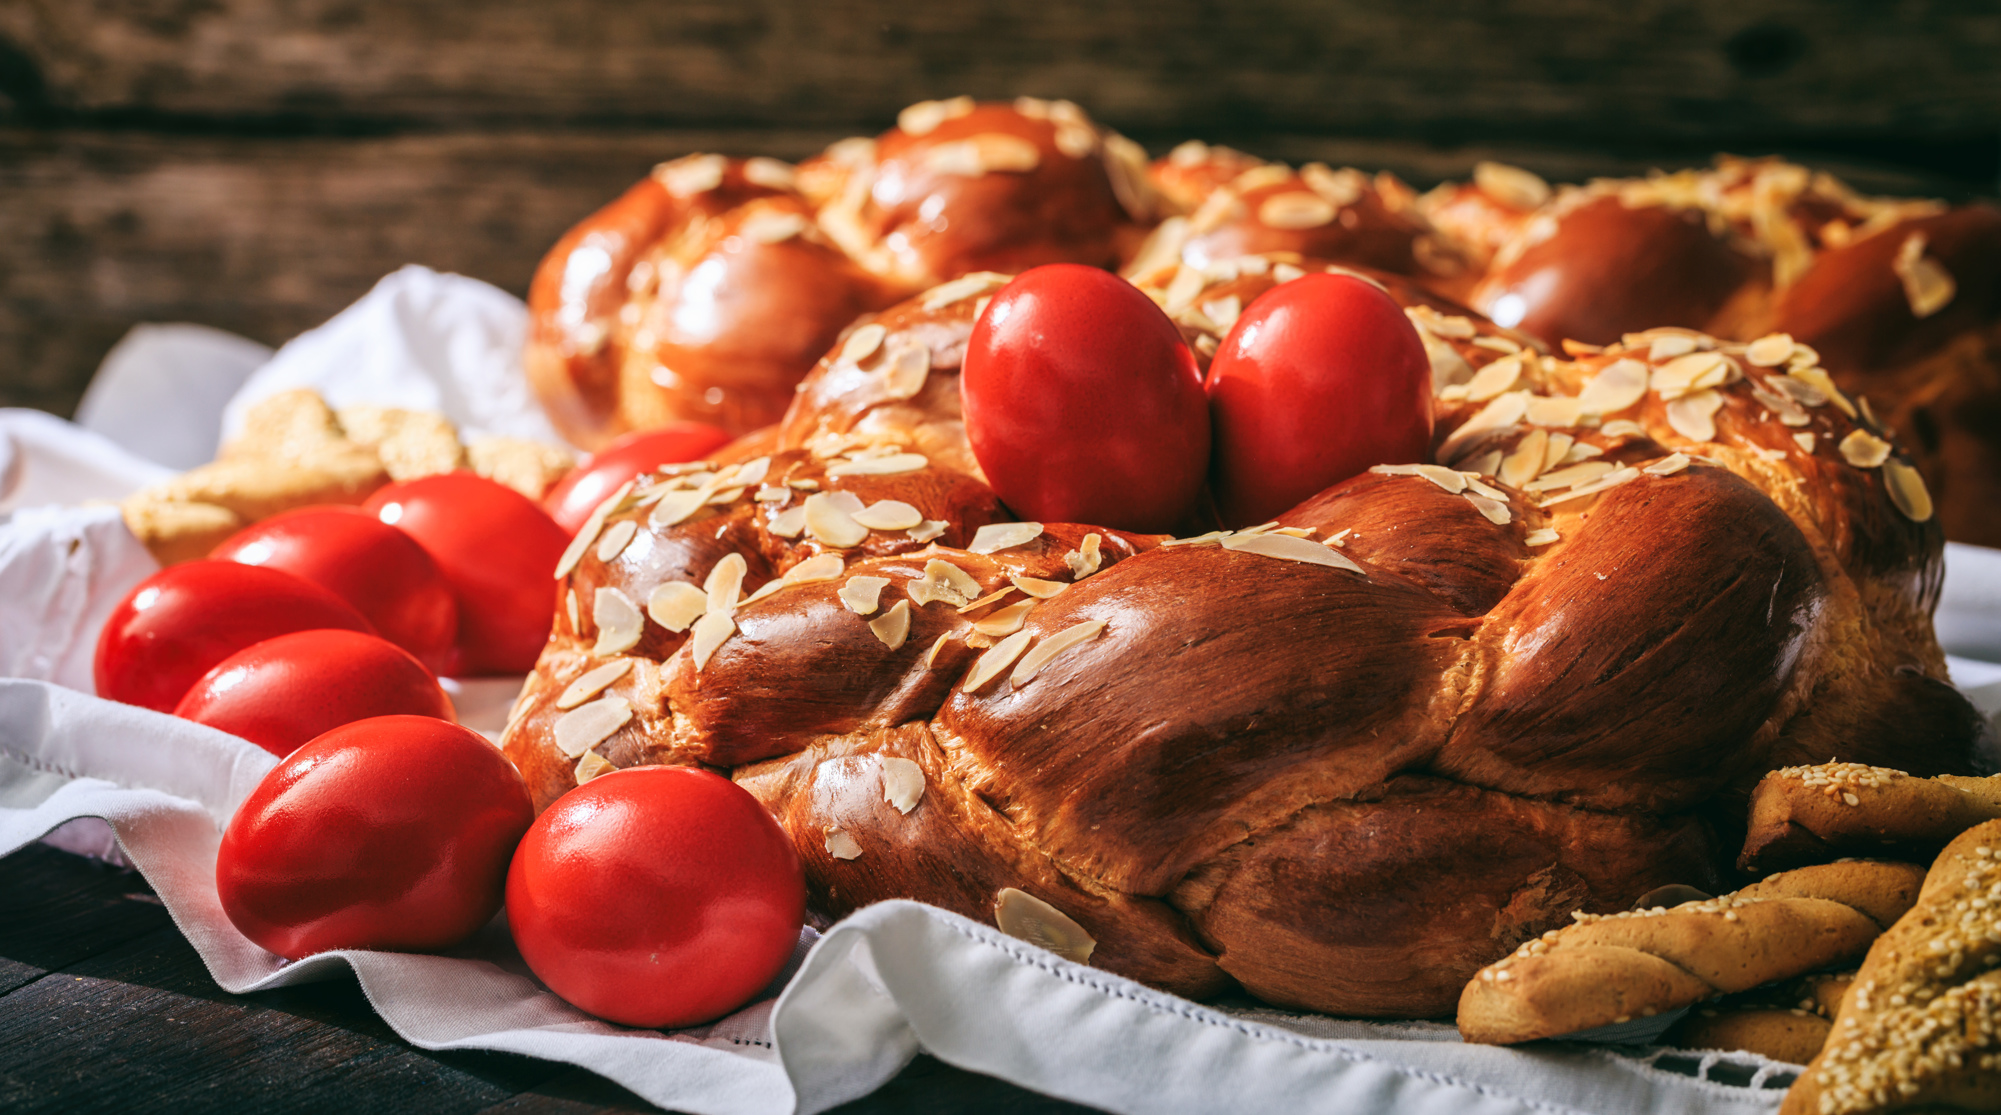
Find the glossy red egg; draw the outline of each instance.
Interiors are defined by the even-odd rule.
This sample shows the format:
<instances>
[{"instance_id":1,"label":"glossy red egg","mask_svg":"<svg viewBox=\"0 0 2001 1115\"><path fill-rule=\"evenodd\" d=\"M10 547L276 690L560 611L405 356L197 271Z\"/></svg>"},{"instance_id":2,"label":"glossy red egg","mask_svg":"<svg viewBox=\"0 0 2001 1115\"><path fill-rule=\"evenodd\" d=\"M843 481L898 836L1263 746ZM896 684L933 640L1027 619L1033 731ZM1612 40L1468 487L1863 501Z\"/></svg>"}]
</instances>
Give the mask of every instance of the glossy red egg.
<instances>
[{"instance_id":1,"label":"glossy red egg","mask_svg":"<svg viewBox=\"0 0 2001 1115\"><path fill-rule=\"evenodd\" d=\"M802 867L788 835L754 797L724 777L693 767L638 767L605 774L562 796L541 815L519 845L506 883L508 921L521 955L550 990L587 1012L626 1026L672 1028L710 1021L742 1006L773 980L790 957L803 922L805 897Z\"/></svg>"},{"instance_id":2,"label":"glossy red egg","mask_svg":"<svg viewBox=\"0 0 2001 1115\"><path fill-rule=\"evenodd\" d=\"M1378 464L1424 461L1432 433L1431 374L1423 344L1401 307L1381 288L1354 276L1318 273L1295 279L1267 291L1243 311L1212 359L1206 382L1214 424L1214 491L1225 526L1239 527L1268 521L1320 491Z\"/></svg>"},{"instance_id":3,"label":"glossy red egg","mask_svg":"<svg viewBox=\"0 0 2001 1115\"><path fill-rule=\"evenodd\" d=\"M727 430L703 423L685 422L650 430L636 431L619 437L578 464L549 490L543 501L544 508L566 533L574 534L597 506L627 481L662 465L703 459L732 440Z\"/></svg>"},{"instance_id":4,"label":"glossy red egg","mask_svg":"<svg viewBox=\"0 0 2001 1115\"><path fill-rule=\"evenodd\" d=\"M451 588L433 560L415 540L360 508L345 506L299 508L259 522L232 536L212 553L211 558L284 570L322 587L343 598L366 617L382 637L409 652L433 672L448 675L456 672L457 608Z\"/></svg>"},{"instance_id":5,"label":"glossy red egg","mask_svg":"<svg viewBox=\"0 0 2001 1115\"><path fill-rule=\"evenodd\" d=\"M329 591L284 571L231 562L195 561L171 566L140 582L112 612L100 634L94 661L94 681L100 696L169 713L200 678L224 659L254 644L282 634L322 627L372 633L371 625L358 611Z\"/></svg>"},{"instance_id":6,"label":"glossy red egg","mask_svg":"<svg viewBox=\"0 0 2001 1115\"><path fill-rule=\"evenodd\" d=\"M226 658L195 683L174 709L174 714L240 736L281 757L337 726L372 717L407 714L456 721L452 704L429 670L406 651L376 636L346 630L320 629L281 635L255 644Z\"/></svg>"},{"instance_id":7,"label":"glossy red egg","mask_svg":"<svg viewBox=\"0 0 2001 1115\"><path fill-rule=\"evenodd\" d=\"M531 671L551 629L556 603L554 571L570 539L540 507L512 489L463 470L394 484L377 491L364 506L384 522L407 532L429 554L453 590L459 618L457 643L464 674L516 674Z\"/></svg>"},{"instance_id":8,"label":"glossy red egg","mask_svg":"<svg viewBox=\"0 0 2001 1115\"><path fill-rule=\"evenodd\" d=\"M223 910L237 929L266 950L293 959L337 948L435 952L458 943L487 923L501 906L510 856L534 817L526 786L515 768L479 733L427 716L385 716L350 723L316 738L279 763L247 797L225 830L217 855L216 883Z\"/></svg>"},{"instance_id":9,"label":"glossy red egg","mask_svg":"<svg viewBox=\"0 0 2001 1115\"><path fill-rule=\"evenodd\" d=\"M1028 270L998 291L973 327L961 379L966 429L975 456L997 494L1017 513L1031 520L1088 523L1139 531L1168 531L1188 518L1200 495L1209 456L1210 425L1197 365L1176 327L1146 295L1114 274L1081 265L1055 264Z\"/></svg>"}]
</instances>

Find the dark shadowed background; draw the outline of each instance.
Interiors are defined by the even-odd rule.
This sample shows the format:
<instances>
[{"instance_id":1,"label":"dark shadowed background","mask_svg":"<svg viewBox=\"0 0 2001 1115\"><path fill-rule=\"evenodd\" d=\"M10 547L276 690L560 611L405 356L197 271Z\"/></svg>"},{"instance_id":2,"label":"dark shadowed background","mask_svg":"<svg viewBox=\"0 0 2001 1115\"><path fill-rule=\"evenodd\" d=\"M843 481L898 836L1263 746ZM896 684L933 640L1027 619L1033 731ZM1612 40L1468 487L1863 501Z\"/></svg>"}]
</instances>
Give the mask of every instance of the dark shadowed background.
<instances>
[{"instance_id":1,"label":"dark shadowed background","mask_svg":"<svg viewBox=\"0 0 2001 1115\"><path fill-rule=\"evenodd\" d=\"M521 294L540 255L562 231L663 159L700 149L798 158L843 135L881 131L907 102L942 95L1069 97L1159 154L1183 137L1230 143L1272 157L1392 169L1421 186L1466 173L1476 158L1502 157L1561 180L1705 161L1713 151L1787 154L1842 173L1863 189L1962 197L1996 193L2001 159L2001 3L1745 0L1446 2L1442 0L1105 0L1089 3L724 0L0 0L0 403L69 413L104 352L136 321L197 321L276 343L324 319L406 261L473 275Z\"/></svg>"}]
</instances>

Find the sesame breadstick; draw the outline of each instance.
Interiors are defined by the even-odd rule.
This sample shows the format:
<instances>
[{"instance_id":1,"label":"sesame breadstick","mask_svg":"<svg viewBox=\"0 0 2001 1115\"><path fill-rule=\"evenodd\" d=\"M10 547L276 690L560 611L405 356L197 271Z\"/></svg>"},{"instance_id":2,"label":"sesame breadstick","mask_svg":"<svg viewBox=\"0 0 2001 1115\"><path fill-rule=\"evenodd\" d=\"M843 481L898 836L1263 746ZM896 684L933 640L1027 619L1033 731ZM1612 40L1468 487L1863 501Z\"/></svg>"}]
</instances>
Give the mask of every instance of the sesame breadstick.
<instances>
[{"instance_id":1,"label":"sesame breadstick","mask_svg":"<svg viewBox=\"0 0 2001 1115\"><path fill-rule=\"evenodd\" d=\"M1958 776L1917 777L1895 770L1856 763L1830 763L1772 771L1754 788L1747 836L1738 867L1756 872L1827 860L1844 854L1908 854L1924 859L1969 827L2001 816L2001 776L1986 778Z\"/></svg>"}]
</instances>

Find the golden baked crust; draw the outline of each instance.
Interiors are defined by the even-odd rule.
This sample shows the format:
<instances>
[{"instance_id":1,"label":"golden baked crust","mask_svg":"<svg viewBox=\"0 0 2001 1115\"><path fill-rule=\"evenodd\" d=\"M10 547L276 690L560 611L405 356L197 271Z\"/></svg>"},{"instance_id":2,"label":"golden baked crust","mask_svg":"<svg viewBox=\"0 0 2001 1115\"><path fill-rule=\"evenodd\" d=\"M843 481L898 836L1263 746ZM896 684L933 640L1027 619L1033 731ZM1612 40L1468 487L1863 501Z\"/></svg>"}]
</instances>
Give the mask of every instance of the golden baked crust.
<instances>
[{"instance_id":1,"label":"golden baked crust","mask_svg":"<svg viewBox=\"0 0 2001 1115\"><path fill-rule=\"evenodd\" d=\"M1756 873L1851 853L1896 854L1928 857L1954 837L1982 821L2001 817L2001 776L1983 778L1946 775L1922 779L1897 770L1852 763L1830 763L1777 770L1765 776L1753 791L1749 824L1739 867Z\"/></svg>"},{"instance_id":2,"label":"golden baked crust","mask_svg":"<svg viewBox=\"0 0 2001 1115\"><path fill-rule=\"evenodd\" d=\"M1814 973L1713 1000L1693 1010L1661 1037L1659 1044L1686 1049L1747 1050L1780 1061L1804 1065L1819 1053L1831 1028L1831 1021L1856 974L1852 971Z\"/></svg>"}]
</instances>

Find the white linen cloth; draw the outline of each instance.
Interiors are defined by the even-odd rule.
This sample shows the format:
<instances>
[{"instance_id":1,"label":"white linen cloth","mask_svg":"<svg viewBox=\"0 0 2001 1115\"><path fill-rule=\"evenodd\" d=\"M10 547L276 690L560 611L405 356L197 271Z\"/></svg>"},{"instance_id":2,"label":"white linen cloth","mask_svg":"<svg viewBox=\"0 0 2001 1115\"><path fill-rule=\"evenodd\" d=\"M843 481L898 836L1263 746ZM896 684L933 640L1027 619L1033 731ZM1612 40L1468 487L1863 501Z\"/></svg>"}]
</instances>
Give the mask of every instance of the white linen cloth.
<instances>
[{"instance_id":1,"label":"white linen cloth","mask_svg":"<svg viewBox=\"0 0 2001 1115\"><path fill-rule=\"evenodd\" d=\"M1450 1025L1365 1023L1253 1008L1207 1008L1056 957L966 918L911 902L888 902L856 913L820 935L805 930L794 966L762 1000L711 1026L668 1034L624 1029L591 1019L549 994L526 971L499 921L450 957L342 951L288 964L244 939L222 915L211 878L220 826L275 760L247 742L182 720L91 697L90 654L106 611L156 565L108 507L75 504L116 498L161 474L154 460L186 461L187 444L164 436L129 447L31 411L0 414L0 578L0 746L0 856L53 832L52 844L131 863L144 874L220 985L233 993L353 973L376 1011L403 1037L422 1047L509 1051L584 1066L665 1107L708 1115L816 1112L869 1093L919 1051L1056 1096L1120 1112L1770 1112L1791 1070L1748 1054L1687 1055L1557 1043L1524 1050L1462 1045ZM156 391L154 385L234 378L243 383L228 412L276 389L312 385L336 403L437 407L467 430L553 438L519 378L518 352L526 315L517 300L475 281L406 267L330 323L297 339L246 378L231 361L248 350L174 330L137 331L118 351L119 392L92 392L88 415L95 430L114 433L166 426L211 438L222 425L214 390ZM2001 649L2001 553L1951 546L1942 630L1962 654ZM484 729L508 707L512 683L481 678L455 687L462 717ZM1990 717L2001 711L2001 664L1954 658L1954 676ZM202 371L199 352L217 352L218 370ZM1704 1078L1725 1064L1735 1085ZM125 400L143 402L142 422Z\"/></svg>"}]
</instances>

